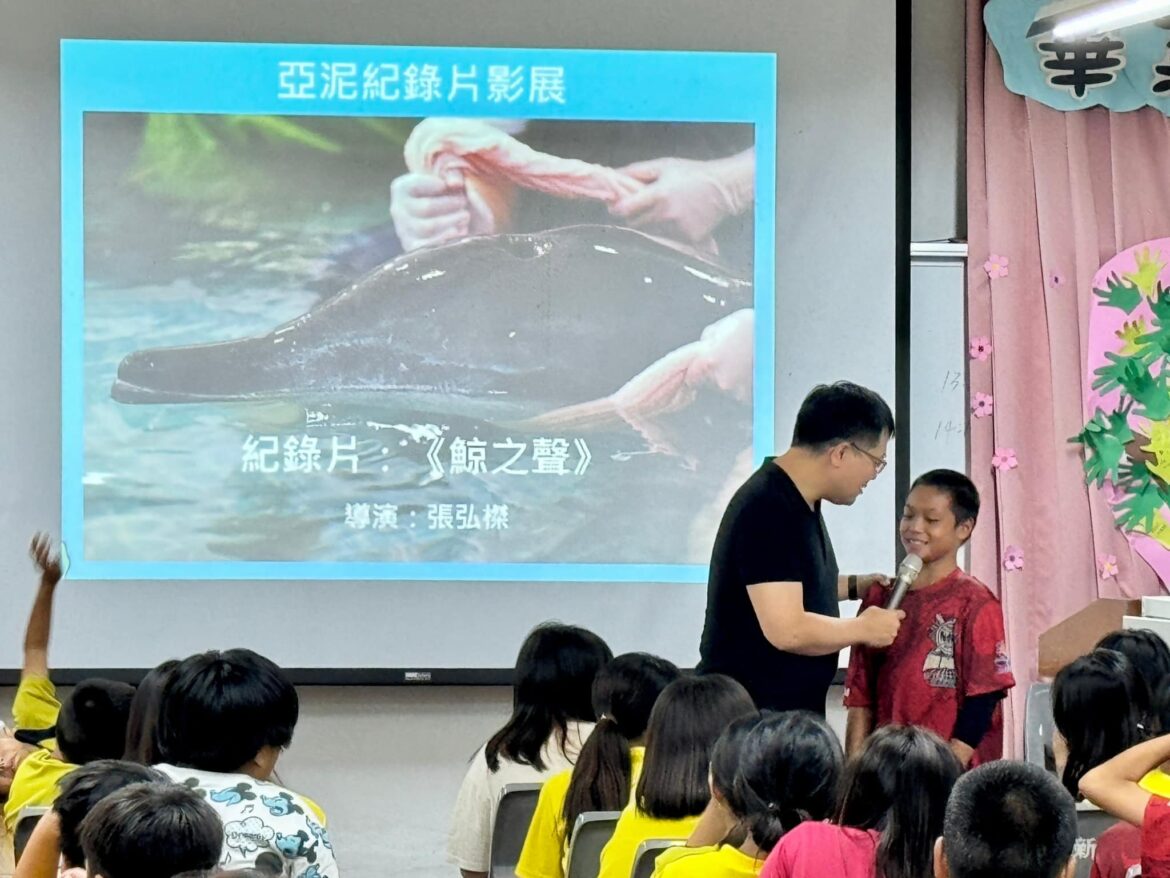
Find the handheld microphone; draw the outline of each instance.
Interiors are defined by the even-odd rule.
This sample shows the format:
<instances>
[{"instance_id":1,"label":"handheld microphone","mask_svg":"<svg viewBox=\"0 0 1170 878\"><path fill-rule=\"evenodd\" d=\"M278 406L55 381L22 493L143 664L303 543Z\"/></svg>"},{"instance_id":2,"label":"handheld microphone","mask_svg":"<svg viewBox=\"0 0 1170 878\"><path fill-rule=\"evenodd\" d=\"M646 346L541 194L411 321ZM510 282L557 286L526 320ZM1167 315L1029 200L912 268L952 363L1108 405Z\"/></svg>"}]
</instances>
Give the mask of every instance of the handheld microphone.
<instances>
[{"instance_id":1,"label":"handheld microphone","mask_svg":"<svg viewBox=\"0 0 1170 878\"><path fill-rule=\"evenodd\" d=\"M896 581L891 595L886 604L886 609L896 610L921 571L923 564L922 558L914 554L908 554L900 564L896 576Z\"/></svg>"}]
</instances>

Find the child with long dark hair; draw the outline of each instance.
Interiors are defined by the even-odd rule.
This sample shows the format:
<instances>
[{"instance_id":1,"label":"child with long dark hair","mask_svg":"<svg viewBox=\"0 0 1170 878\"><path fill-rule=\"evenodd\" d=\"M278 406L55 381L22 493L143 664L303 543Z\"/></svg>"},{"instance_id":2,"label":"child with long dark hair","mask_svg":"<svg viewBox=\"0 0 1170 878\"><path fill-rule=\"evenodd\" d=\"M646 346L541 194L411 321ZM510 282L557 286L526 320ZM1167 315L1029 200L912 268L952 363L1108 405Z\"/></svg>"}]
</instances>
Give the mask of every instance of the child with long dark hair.
<instances>
[{"instance_id":1,"label":"child with long dark hair","mask_svg":"<svg viewBox=\"0 0 1170 878\"><path fill-rule=\"evenodd\" d=\"M592 702L598 721L581 750L574 768L552 776L544 783L516 869L519 878L563 878L569 836L578 816L586 811L614 811L623 809L631 800L631 791L640 774L644 752L643 739L652 708L662 690L682 674L670 661L644 653L628 653L614 658L597 675L592 686Z\"/></svg>"},{"instance_id":2,"label":"child with long dark hair","mask_svg":"<svg viewBox=\"0 0 1170 878\"><path fill-rule=\"evenodd\" d=\"M786 833L806 820L824 820L832 814L842 763L842 749L839 740L822 718L809 712L794 711L782 713L767 713L761 718L749 717L735 721L723 732L713 751L710 772L712 800L726 815L728 833L723 845L673 848L657 858L656 878L756 878L768 854Z\"/></svg>"},{"instance_id":3,"label":"child with long dark hair","mask_svg":"<svg viewBox=\"0 0 1170 878\"><path fill-rule=\"evenodd\" d=\"M769 855L762 873L763 878L905 878L932 878L934 841L941 835L946 804L950 793L962 770L959 760L944 741L931 731L907 726L884 726L870 736L846 768L839 806L833 823L804 822L787 833Z\"/></svg>"},{"instance_id":4,"label":"child with long dark hair","mask_svg":"<svg viewBox=\"0 0 1170 878\"><path fill-rule=\"evenodd\" d=\"M541 781L572 766L593 727L595 716L591 700L592 681L613 655L598 635L578 627L547 622L532 631L522 645L516 662L512 716L473 757L456 800L448 843L448 857L467 877L487 874L496 803L506 784Z\"/></svg>"},{"instance_id":5,"label":"child with long dark hair","mask_svg":"<svg viewBox=\"0 0 1170 878\"><path fill-rule=\"evenodd\" d=\"M1151 724L1147 690L1132 663L1121 653L1108 649L1098 648L1068 664L1058 672L1052 687L1052 703L1054 724L1060 737L1056 743L1059 773L1066 788L1075 797L1079 797L1078 782L1086 772L1149 737Z\"/></svg>"},{"instance_id":6,"label":"child with long dark hair","mask_svg":"<svg viewBox=\"0 0 1170 878\"><path fill-rule=\"evenodd\" d=\"M638 847L646 840L669 838L686 839L694 829L710 798L708 774L713 746L721 733L732 721L755 712L754 704L743 685L723 675L713 674L697 677L683 677L665 688L655 704L648 723L643 768L635 788L633 801L624 808L613 835L601 854L599 878L629 878Z\"/></svg>"}]
</instances>

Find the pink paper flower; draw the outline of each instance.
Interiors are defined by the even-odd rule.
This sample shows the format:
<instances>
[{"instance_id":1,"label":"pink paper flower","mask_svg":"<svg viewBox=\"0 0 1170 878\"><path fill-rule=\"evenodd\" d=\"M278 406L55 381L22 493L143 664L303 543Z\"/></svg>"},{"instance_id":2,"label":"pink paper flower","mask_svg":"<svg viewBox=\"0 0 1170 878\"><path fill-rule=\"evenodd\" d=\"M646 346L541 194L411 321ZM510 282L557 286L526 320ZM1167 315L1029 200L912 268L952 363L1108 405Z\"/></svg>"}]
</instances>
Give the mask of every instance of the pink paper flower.
<instances>
[{"instance_id":1,"label":"pink paper flower","mask_svg":"<svg viewBox=\"0 0 1170 878\"><path fill-rule=\"evenodd\" d=\"M1051 287L1056 288L1062 286L1065 282L1065 276L1059 272L1054 272L1050 277L1049 282Z\"/></svg>"},{"instance_id":2,"label":"pink paper flower","mask_svg":"<svg viewBox=\"0 0 1170 878\"><path fill-rule=\"evenodd\" d=\"M1013 571L1022 570L1024 566L1024 554L1022 548L1013 545L1009 545L1004 552L1003 561L1003 566L1006 571Z\"/></svg>"},{"instance_id":3,"label":"pink paper flower","mask_svg":"<svg viewBox=\"0 0 1170 878\"><path fill-rule=\"evenodd\" d=\"M1014 469L1018 466L1018 460L1015 450L1011 448L996 448L991 462L993 467L1000 472L1005 472Z\"/></svg>"},{"instance_id":4,"label":"pink paper flower","mask_svg":"<svg viewBox=\"0 0 1170 878\"><path fill-rule=\"evenodd\" d=\"M970 339L970 357L976 360L987 361L993 349L990 338L981 336Z\"/></svg>"},{"instance_id":5,"label":"pink paper flower","mask_svg":"<svg viewBox=\"0 0 1170 878\"><path fill-rule=\"evenodd\" d=\"M990 416L993 412L993 396L982 392L976 392L973 396L971 404L972 412L976 418L981 418Z\"/></svg>"},{"instance_id":6,"label":"pink paper flower","mask_svg":"<svg viewBox=\"0 0 1170 878\"><path fill-rule=\"evenodd\" d=\"M993 254L984 263L983 268L991 279L1006 277L1009 272L1009 258Z\"/></svg>"},{"instance_id":7,"label":"pink paper flower","mask_svg":"<svg viewBox=\"0 0 1170 878\"><path fill-rule=\"evenodd\" d=\"M1117 576L1119 572L1116 555L1108 554L1100 554L1097 556L1098 572L1101 579L1105 580L1113 578Z\"/></svg>"}]
</instances>

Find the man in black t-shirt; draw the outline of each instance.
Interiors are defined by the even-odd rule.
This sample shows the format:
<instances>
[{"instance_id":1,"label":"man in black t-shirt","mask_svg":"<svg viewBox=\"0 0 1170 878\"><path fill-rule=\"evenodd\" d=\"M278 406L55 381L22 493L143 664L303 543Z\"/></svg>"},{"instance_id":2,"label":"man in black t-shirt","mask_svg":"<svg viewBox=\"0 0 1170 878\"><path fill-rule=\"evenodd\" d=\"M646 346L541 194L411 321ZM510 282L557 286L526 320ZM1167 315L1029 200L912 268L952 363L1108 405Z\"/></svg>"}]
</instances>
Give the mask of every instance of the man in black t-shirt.
<instances>
[{"instance_id":1,"label":"man in black t-shirt","mask_svg":"<svg viewBox=\"0 0 1170 878\"><path fill-rule=\"evenodd\" d=\"M797 417L791 448L779 457L769 458L733 496L718 531L711 560L705 623L701 644L700 672L727 674L743 684L761 709L806 709L824 715L827 690L836 672L838 650L856 643L881 648L892 644L905 613L872 606L854 619L839 619L839 600L860 598L869 587L884 580L880 575L841 577L821 511L821 501L850 506L886 465L886 447L894 431L893 416L887 404L874 391L846 382L816 387L803 402Z\"/></svg>"}]
</instances>

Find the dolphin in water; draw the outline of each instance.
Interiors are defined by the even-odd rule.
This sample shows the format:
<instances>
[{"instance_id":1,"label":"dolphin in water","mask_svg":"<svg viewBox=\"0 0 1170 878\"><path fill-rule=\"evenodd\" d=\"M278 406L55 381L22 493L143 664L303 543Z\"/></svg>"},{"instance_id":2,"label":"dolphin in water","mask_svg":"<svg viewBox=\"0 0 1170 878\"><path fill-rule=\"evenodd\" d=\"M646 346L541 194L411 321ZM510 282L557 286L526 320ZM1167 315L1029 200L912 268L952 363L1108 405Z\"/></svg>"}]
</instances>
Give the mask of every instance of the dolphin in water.
<instances>
[{"instance_id":1,"label":"dolphin in water","mask_svg":"<svg viewBox=\"0 0 1170 878\"><path fill-rule=\"evenodd\" d=\"M264 336L208 344L140 350L123 358L111 396L121 403L182 403L261 400L295 396L355 393L471 399L534 405L565 405L605 397L658 359L701 336L707 326L753 303L752 283L707 260L632 229L585 224L535 233L480 237L402 255Z\"/></svg>"}]
</instances>

